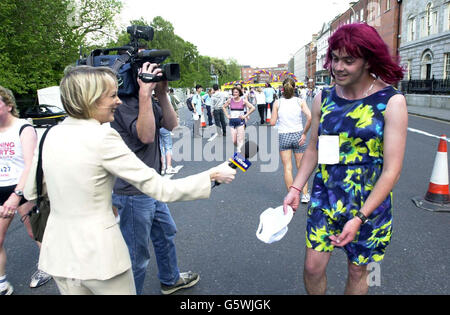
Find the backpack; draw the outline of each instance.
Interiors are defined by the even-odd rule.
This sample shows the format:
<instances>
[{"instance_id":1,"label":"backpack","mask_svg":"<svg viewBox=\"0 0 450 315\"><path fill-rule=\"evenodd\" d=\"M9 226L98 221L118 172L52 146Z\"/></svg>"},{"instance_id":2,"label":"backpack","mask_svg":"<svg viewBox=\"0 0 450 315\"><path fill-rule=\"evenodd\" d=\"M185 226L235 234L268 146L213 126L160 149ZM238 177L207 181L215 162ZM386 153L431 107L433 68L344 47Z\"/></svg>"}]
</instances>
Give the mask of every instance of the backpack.
<instances>
[{"instance_id":1,"label":"backpack","mask_svg":"<svg viewBox=\"0 0 450 315\"><path fill-rule=\"evenodd\" d=\"M194 112L194 108L192 104L192 98L194 97L189 97L186 101L187 108L192 112Z\"/></svg>"}]
</instances>

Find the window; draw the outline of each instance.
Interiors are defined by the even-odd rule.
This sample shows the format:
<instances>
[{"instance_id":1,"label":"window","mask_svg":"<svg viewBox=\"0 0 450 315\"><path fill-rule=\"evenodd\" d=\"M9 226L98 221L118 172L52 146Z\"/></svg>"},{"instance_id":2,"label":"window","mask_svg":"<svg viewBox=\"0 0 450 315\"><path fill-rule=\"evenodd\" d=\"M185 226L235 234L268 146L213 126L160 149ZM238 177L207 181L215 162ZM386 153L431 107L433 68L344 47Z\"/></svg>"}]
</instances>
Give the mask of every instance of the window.
<instances>
[{"instance_id":1,"label":"window","mask_svg":"<svg viewBox=\"0 0 450 315\"><path fill-rule=\"evenodd\" d=\"M450 53L445 53L444 56L444 79L449 80L450 78Z\"/></svg>"},{"instance_id":2,"label":"window","mask_svg":"<svg viewBox=\"0 0 450 315\"><path fill-rule=\"evenodd\" d=\"M425 17L422 17L420 20L420 30L419 35L421 38L426 36L425 23Z\"/></svg>"},{"instance_id":3,"label":"window","mask_svg":"<svg viewBox=\"0 0 450 315\"><path fill-rule=\"evenodd\" d=\"M431 34L437 34L438 32L438 12L436 11L432 13L431 28Z\"/></svg>"},{"instance_id":4,"label":"window","mask_svg":"<svg viewBox=\"0 0 450 315\"><path fill-rule=\"evenodd\" d=\"M360 21L363 22L365 21L364 16L364 10L363 7L360 11ZM449 16L450 18L450 15Z\"/></svg>"},{"instance_id":5,"label":"window","mask_svg":"<svg viewBox=\"0 0 450 315\"><path fill-rule=\"evenodd\" d=\"M446 8L446 19L445 23L446 23L444 30L448 31L449 29L450 31L450 3L447 3Z\"/></svg>"},{"instance_id":6,"label":"window","mask_svg":"<svg viewBox=\"0 0 450 315\"><path fill-rule=\"evenodd\" d=\"M386 0L386 11L390 10L391 8L391 1L390 0Z\"/></svg>"},{"instance_id":7,"label":"window","mask_svg":"<svg viewBox=\"0 0 450 315\"><path fill-rule=\"evenodd\" d=\"M375 9L374 8L374 4L373 0L371 0L368 2L367 13L367 21L370 21L374 19L374 13Z\"/></svg>"},{"instance_id":8,"label":"window","mask_svg":"<svg viewBox=\"0 0 450 315\"><path fill-rule=\"evenodd\" d=\"M370 0L368 4L367 11L368 9L368 15L367 19L368 21L373 20L377 17L381 15L381 0Z\"/></svg>"},{"instance_id":9,"label":"window","mask_svg":"<svg viewBox=\"0 0 450 315\"><path fill-rule=\"evenodd\" d=\"M408 81L411 80L412 68L412 64L411 60L408 60L407 65L407 79Z\"/></svg>"},{"instance_id":10,"label":"window","mask_svg":"<svg viewBox=\"0 0 450 315\"><path fill-rule=\"evenodd\" d=\"M415 38L416 26L416 21L415 17L413 17L408 20L408 25L407 29L408 33L407 38L408 41L413 41L417 38Z\"/></svg>"},{"instance_id":11,"label":"window","mask_svg":"<svg viewBox=\"0 0 450 315\"><path fill-rule=\"evenodd\" d=\"M431 34L432 24L431 6L431 3L429 3L426 8L425 18L426 17L425 23L426 21L425 30L425 36L429 36Z\"/></svg>"}]
</instances>

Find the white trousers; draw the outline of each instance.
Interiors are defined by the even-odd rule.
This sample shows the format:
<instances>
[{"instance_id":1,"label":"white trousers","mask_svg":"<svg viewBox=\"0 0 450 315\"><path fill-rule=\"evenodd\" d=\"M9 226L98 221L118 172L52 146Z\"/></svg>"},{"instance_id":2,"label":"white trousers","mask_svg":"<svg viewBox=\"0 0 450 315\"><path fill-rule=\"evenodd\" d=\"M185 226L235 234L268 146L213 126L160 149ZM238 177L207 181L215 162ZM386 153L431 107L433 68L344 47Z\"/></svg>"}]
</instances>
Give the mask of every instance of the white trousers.
<instances>
[{"instance_id":1,"label":"white trousers","mask_svg":"<svg viewBox=\"0 0 450 315\"><path fill-rule=\"evenodd\" d=\"M59 290L62 295L136 295L135 285L132 271L131 269L110 279L106 280L82 280L59 277L53 277L57 285Z\"/></svg>"}]
</instances>

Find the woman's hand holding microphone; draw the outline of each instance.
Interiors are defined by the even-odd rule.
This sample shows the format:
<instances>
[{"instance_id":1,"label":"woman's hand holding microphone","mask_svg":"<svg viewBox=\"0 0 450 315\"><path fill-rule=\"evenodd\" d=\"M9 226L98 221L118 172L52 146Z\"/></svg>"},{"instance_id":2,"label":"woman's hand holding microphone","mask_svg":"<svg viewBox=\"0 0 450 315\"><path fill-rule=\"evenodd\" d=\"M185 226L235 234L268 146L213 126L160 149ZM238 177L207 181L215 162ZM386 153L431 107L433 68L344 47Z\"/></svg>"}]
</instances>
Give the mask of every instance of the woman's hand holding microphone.
<instances>
[{"instance_id":1,"label":"woman's hand holding microphone","mask_svg":"<svg viewBox=\"0 0 450 315\"><path fill-rule=\"evenodd\" d=\"M221 184L224 183L228 184L232 182L232 180L234 180L236 172L236 169L234 169L229 166L229 162L223 162L223 163L217 166L210 169L209 172L211 181L216 182Z\"/></svg>"}]
</instances>

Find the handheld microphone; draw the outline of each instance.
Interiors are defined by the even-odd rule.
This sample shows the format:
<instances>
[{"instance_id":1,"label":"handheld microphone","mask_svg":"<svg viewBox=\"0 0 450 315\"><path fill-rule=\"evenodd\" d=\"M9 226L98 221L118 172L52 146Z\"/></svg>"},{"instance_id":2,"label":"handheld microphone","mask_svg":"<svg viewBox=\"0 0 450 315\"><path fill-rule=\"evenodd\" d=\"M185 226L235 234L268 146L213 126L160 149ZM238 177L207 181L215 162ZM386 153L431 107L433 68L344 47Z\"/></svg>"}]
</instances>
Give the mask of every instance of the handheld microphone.
<instances>
[{"instance_id":1,"label":"handheld microphone","mask_svg":"<svg viewBox=\"0 0 450 315\"><path fill-rule=\"evenodd\" d=\"M232 168L234 169L238 168L244 172L246 172L251 165L251 163L248 159L253 157L259 150L259 148L257 144L251 141L246 141L243 147L243 153L235 152L232 159L230 157L228 165ZM216 180L213 187L220 185Z\"/></svg>"}]
</instances>

